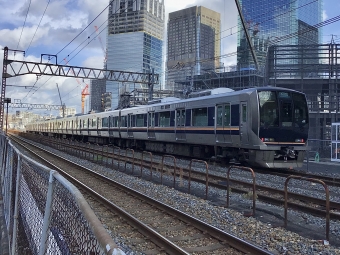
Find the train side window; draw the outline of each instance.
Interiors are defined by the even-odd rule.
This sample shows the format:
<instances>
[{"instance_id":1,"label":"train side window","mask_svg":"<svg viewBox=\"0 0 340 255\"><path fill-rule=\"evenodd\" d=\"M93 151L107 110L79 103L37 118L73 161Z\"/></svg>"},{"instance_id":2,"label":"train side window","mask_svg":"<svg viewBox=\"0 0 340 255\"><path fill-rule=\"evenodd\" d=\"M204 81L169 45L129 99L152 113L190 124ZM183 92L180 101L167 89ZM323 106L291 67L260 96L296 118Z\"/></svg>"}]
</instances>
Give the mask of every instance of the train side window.
<instances>
[{"instance_id":1,"label":"train side window","mask_svg":"<svg viewBox=\"0 0 340 255\"><path fill-rule=\"evenodd\" d=\"M198 108L196 109L192 109L192 126L208 126L208 113L207 108Z\"/></svg>"},{"instance_id":2,"label":"train side window","mask_svg":"<svg viewBox=\"0 0 340 255\"><path fill-rule=\"evenodd\" d=\"M126 116L121 116L121 127L127 127L126 124L127 124L126 121Z\"/></svg>"},{"instance_id":3,"label":"train side window","mask_svg":"<svg viewBox=\"0 0 340 255\"><path fill-rule=\"evenodd\" d=\"M108 121L108 117L104 117L103 119L102 117L102 127L108 127L109 122Z\"/></svg>"},{"instance_id":4,"label":"train side window","mask_svg":"<svg viewBox=\"0 0 340 255\"><path fill-rule=\"evenodd\" d=\"M117 117L110 116L109 120L110 118L110 127L117 127L116 123L116 119Z\"/></svg>"},{"instance_id":5,"label":"train side window","mask_svg":"<svg viewBox=\"0 0 340 255\"><path fill-rule=\"evenodd\" d=\"M144 125L144 114L137 114L136 117L136 127L143 127Z\"/></svg>"},{"instance_id":6,"label":"train side window","mask_svg":"<svg viewBox=\"0 0 340 255\"><path fill-rule=\"evenodd\" d=\"M160 116L159 119L159 126L162 127L169 127L170 125L170 113L169 111L167 112L160 112L159 115Z\"/></svg>"},{"instance_id":7,"label":"train side window","mask_svg":"<svg viewBox=\"0 0 340 255\"><path fill-rule=\"evenodd\" d=\"M92 127L97 127L97 119L95 118L93 119L92 120Z\"/></svg>"}]
</instances>

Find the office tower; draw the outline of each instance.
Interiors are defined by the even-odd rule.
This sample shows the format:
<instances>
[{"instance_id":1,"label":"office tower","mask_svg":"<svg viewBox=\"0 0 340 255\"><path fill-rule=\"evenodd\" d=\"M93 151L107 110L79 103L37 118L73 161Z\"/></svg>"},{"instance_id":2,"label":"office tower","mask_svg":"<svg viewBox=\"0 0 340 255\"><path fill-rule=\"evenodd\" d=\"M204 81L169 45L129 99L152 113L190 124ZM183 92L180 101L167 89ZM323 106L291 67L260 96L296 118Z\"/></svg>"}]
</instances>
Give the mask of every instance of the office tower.
<instances>
[{"instance_id":1,"label":"office tower","mask_svg":"<svg viewBox=\"0 0 340 255\"><path fill-rule=\"evenodd\" d=\"M321 31L313 26L322 21L322 0L318 1L302 0L239 0L242 7L242 11L248 31L254 46L260 68L265 66L266 58L266 53L269 46L274 45L295 45L318 44L321 40ZM254 63L245 35L240 19L239 20L239 34L238 39L237 60L239 68L250 68L254 67Z\"/></svg>"},{"instance_id":2,"label":"office tower","mask_svg":"<svg viewBox=\"0 0 340 255\"><path fill-rule=\"evenodd\" d=\"M167 87L172 89L175 83L180 83L191 77L206 72L213 71L219 64L219 57L221 53L220 28L220 13L213 11L202 6L196 6L170 13L167 26L168 28L167 51L167 61L166 65L167 71Z\"/></svg>"},{"instance_id":3,"label":"office tower","mask_svg":"<svg viewBox=\"0 0 340 255\"><path fill-rule=\"evenodd\" d=\"M103 111L102 106L102 100L101 102L102 96L106 90L106 83L107 81L103 79L94 79L90 81L90 93L89 97L90 103L90 109L87 110L92 111L99 112Z\"/></svg>"},{"instance_id":4,"label":"office tower","mask_svg":"<svg viewBox=\"0 0 340 255\"><path fill-rule=\"evenodd\" d=\"M112 70L138 72L149 73L153 68L155 74L162 74L162 55L165 11L164 8L164 0L112 0L109 8L108 19L107 54L107 69ZM112 109L117 108L120 94L118 92L122 90L127 93L133 92L131 90L142 88L142 84L123 84L119 82L107 81L106 86L106 92L112 92Z\"/></svg>"}]
</instances>

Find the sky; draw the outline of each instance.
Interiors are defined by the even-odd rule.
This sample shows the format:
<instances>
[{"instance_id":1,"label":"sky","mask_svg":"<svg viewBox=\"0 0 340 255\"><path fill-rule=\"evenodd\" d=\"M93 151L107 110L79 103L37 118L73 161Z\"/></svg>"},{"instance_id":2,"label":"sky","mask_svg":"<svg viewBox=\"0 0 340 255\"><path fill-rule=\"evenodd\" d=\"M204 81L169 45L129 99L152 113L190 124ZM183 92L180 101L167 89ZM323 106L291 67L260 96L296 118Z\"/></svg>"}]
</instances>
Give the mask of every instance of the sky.
<instances>
[{"instance_id":1,"label":"sky","mask_svg":"<svg viewBox=\"0 0 340 255\"><path fill-rule=\"evenodd\" d=\"M25 57L20 52L15 55L11 52L8 58L33 62L40 62L41 54L57 55L59 64L66 64L65 60L71 65L98 68L103 68L104 53L101 41L105 45L106 38L107 12L108 0L0 0L0 48L3 49L6 45L9 49L25 51ZM59 87L62 101L68 107L76 107L78 113L81 112L81 89L91 82L87 80L60 77L42 76L38 78L34 75L26 75L8 79L6 84L11 85L6 88L6 96L17 102L25 103L59 105L60 101L57 86ZM237 42L237 10L234 0L165 0L166 21L168 13L196 5L201 5L221 13L221 55L236 52ZM327 20L340 15L340 0L323 0L323 19ZM323 27L322 43L329 43L333 37L334 41L340 43L340 23L338 22ZM223 61L225 66L236 64L236 57L225 57ZM30 110L42 115L57 114L46 110ZM10 108L10 112L28 110L21 108ZM1 49L0 56L0 70L2 70L3 54ZM34 88L20 88L14 86L34 86ZM87 101L85 111L89 110ZM96 25L99 29L97 34L95 30Z\"/></svg>"}]
</instances>

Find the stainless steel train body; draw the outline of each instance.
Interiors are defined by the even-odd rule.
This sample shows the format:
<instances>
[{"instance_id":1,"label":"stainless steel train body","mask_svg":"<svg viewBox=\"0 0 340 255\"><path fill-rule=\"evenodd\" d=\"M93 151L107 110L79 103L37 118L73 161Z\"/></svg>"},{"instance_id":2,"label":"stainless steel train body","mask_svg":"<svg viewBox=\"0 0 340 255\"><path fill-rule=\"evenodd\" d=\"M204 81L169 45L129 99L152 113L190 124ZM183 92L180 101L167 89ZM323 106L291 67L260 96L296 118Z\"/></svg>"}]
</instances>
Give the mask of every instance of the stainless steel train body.
<instances>
[{"instance_id":1,"label":"stainless steel train body","mask_svg":"<svg viewBox=\"0 0 340 255\"><path fill-rule=\"evenodd\" d=\"M271 168L281 168L298 167L302 165L306 149L306 143L308 136L309 120L307 104L305 95L299 92L282 88L268 87L261 87L180 100L172 99L149 105L105 112L51 120L28 124L26 128L27 132L33 132L45 135L76 139L103 144L111 144L131 148L138 148L150 151L202 158L214 157L224 160L233 160L247 163L250 165Z\"/></svg>"}]
</instances>

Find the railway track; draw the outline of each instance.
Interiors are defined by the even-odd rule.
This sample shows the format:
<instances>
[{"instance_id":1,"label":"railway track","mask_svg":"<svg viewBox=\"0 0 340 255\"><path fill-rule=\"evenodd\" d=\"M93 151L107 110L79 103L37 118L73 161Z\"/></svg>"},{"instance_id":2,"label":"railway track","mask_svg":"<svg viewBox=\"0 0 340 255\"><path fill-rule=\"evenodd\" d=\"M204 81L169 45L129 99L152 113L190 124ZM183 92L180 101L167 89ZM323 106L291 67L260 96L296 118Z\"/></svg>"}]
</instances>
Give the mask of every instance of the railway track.
<instances>
[{"instance_id":1,"label":"railway track","mask_svg":"<svg viewBox=\"0 0 340 255\"><path fill-rule=\"evenodd\" d=\"M255 172L258 173L267 174L284 177L286 178L290 176L291 175L295 175L307 178L316 179L318 179L324 182L326 185L331 186L340 187L340 178L331 177L327 176L324 176L316 174L308 173L300 171L297 171L293 169L290 170L286 169L282 169L280 170L274 169L269 172L261 169L256 169Z\"/></svg>"},{"instance_id":2,"label":"railway track","mask_svg":"<svg viewBox=\"0 0 340 255\"><path fill-rule=\"evenodd\" d=\"M174 177L174 187L175 185L175 178L190 180L189 185L192 181L206 185L206 196L209 187L219 188L226 191L228 181L230 184L230 191L235 193L248 194L252 192L253 184L249 182L240 180L233 178L228 179L226 173L222 176L203 171L197 171L186 166L180 166L175 163L163 162L147 157L133 153L128 154L108 147L104 150L102 146L97 148L88 144L76 143L61 143L56 146L58 149L63 148L64 151L75 155L84 157L95 162L107 165L111 164L113 167L113 161L117 161L119 156L123 159L116 165L121 169L125 169L128 163L135 171L133 174L138 173L142 176L142 168L147 167L153 171L162 172L162 174ZM326 200L296 193L288 192L289 201L287 201L287 207L293 209L320 217L326 217ZM284 190L256 184L256 199L268 203L280 206L284 205ZM340 203L332 201L329 202L330 215L330 219L335 220L340 220ZM40 142L45 142L46 145L51 145L51 139L40 139ZM337 185L340 180L332 179L328 184L333 184ZM282 176L288 177L288 174L282 173ZM319 178L326 182L328 178ZM199 194L201 197L205 194ZM309 178L312 176L304 176Z\"/></svg>"},{"instance_id":3,"label":"railway track","mask_svg":"<svg viewBox=\"0 0 340 255\"><path fill-rule=\"evenodd\" d=\"M88 199L95 212L106 226L110 226L114 234L124 235L129 235L129 240L135 240L134 246L146 254L263 254L271 254L271 253L216 228L155 200L93 171L76 164L26 142L20 141L16 138L12 137L17 143L19 143L42 160L53 169L57 170L82 190L84 194Z\"/></svg>"}]
</instances>

